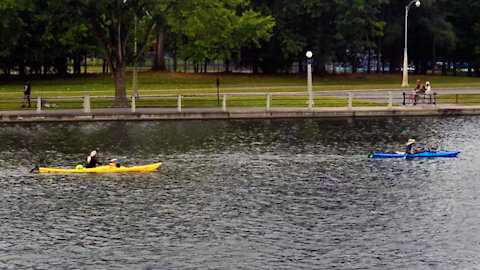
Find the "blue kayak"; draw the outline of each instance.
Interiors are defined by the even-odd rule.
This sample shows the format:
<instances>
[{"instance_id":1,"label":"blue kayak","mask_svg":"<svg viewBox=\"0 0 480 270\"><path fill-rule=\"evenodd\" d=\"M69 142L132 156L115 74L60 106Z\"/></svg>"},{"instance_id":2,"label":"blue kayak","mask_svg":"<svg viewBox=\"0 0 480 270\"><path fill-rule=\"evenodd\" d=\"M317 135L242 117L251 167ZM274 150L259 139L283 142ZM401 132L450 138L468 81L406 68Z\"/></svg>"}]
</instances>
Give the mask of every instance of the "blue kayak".
<instances>
[{"instance_id":1,"label":"blue kayak","mask_svg":"<svg viewBox=\"0 0 480 270\"><path fill-rule=\"evenodd\" d=\"M444 151L446 152L438 151L422 151L424 152L420 152L412 154L408 154L404 152L384 153L372 152L369 156L373 158L414 158L418 157L419 158L440 157L455 157L461 152L457 151Z\"/></svg>"}]
</instances>

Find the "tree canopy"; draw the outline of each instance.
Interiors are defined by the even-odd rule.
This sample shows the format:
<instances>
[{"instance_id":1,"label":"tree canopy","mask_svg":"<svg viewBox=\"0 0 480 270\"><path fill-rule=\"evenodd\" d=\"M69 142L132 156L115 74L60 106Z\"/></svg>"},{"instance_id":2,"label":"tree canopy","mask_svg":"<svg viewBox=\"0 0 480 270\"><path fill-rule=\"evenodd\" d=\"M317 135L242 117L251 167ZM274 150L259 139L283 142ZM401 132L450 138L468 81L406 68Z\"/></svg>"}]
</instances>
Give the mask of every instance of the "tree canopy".
<instances>
[{"instance_id":1,"label":"tree canopy","mask_svg":"<svg viewBox=\"0 0 480 270\"><path fill-rule=\"evenodd\" d=\"M157 53L154 63L156 69L165 69L163 57L166 50L176 57L189 60L199 64L214 60L232 61L253 66L254 72L273 73L290 72L294 63L301 73L305 60L305 51L310 50L314 52L315 70L318 74L326 73L327 64L349 66L354 73L358 65L368 62L368 72L373 58L377 65L377 72L383 67L388 67L388 72L398 72L401 65L404 39L404 9L410 1L368 0L297 0L67 0L63 1L3 0L0 5L0 68L5 74L46 73L64 74L68 72L69 63L73 62L73 73L80 73L80 62L87 56L103 57L109 65L116 82L116 104L126 104L125 68L150 50ZM412 7L409 13L408 26L408 47L410 63L416 67L414 72L425 73L429 70L435 72L435 64L441 63L443 73L453 64L467 65L471 75L480 75L480 2L475 0L423 0L419 8ZM138 45L138 51L134 51L134 40Z\"/></svg>"}]
</instances>

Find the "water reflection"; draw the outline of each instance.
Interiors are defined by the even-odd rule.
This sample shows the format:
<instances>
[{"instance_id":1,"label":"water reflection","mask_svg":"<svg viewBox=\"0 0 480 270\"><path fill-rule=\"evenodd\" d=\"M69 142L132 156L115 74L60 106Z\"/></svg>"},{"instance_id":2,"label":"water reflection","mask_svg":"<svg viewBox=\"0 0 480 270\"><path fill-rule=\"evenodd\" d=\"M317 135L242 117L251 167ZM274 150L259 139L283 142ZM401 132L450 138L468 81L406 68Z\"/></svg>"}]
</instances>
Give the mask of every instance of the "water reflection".
<instances>
[{"instance_id":1,"label":"water reflection","mask_svg":"<svg viewBox=\"0 0 480 270\"><path fill-rule=\"evenodd\" d=\"M371 269L473 269L479 264L477 226L480 212L478 199L479 117L459 118L411 118L377 119L196 121L5 125L0 126L0 226L3 238L0 244L0 268L194 268ZM93 147L98 148L103 159L118 158L122 164L138 164L166 160L166 172L130 174L37 175L28 173L33 165L70 166L82 162ZM371 160L366 157L371 150L397 150L411 136L426 148L463 151L456 159L387 160Z\"/></svg>"}]
</instances>

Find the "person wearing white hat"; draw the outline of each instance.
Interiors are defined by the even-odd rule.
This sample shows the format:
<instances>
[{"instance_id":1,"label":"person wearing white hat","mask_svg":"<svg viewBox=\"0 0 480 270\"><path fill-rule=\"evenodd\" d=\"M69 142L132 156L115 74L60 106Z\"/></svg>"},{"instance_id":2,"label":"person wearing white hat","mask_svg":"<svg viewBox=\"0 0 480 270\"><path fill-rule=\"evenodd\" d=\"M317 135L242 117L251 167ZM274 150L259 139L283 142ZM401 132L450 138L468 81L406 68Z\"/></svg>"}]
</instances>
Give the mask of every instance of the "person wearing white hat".
<instances>
[{"instance_id":1,"label":"person wearing white hat","mask_svg":"<svg viewBox=\"0 0 480 270\"><path fill-rule=\"evenodd\" d=\"M87 158L87 162L85 166L85 168L92 168L97 166L97 164L99 164L101 165L102 163L98 161L97 152L96 150L93 150Z\"/></svg>"},{"instance_id":2,"label":"person wearing white hat","mask_svg":"<svg viewBox=\"0 0 480 270\"><path fill-rule=\"evenodd\" d=\"M431 97L432 93L431 86L429 80L428 82L427 80L426 85L425 95L428 95L429 99L429 103L431 103L432 102Z\"/></svg>"},{"instance_id":3,"label":"person wearing white hat","mask_svg":"<svg viewBox=\"0 0 480 270\"><path fill-rule=\"evenodd\" d=\"M405 152L409 154L414 154L415 152L414 146L415 142L415 139L409 139L406 144L406 148Z\"/></svg>"}]
</instances>

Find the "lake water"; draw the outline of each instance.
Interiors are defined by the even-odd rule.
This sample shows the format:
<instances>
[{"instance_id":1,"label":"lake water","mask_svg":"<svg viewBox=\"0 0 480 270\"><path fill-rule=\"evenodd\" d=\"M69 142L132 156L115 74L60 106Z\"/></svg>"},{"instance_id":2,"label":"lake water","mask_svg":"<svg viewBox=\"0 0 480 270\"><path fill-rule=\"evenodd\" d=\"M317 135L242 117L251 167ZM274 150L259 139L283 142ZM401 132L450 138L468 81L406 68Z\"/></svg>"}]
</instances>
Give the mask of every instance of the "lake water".
<instances>
[{"instance_id":1,"label":"lake water","mask_svg":"<svg viewBox=\"0 0 480 270\"><path fill-rule=\"evenodd\" d=\"M480 117L436 118L331 119L148 122L0 125L0 269L325 269L475 269L480 267L480 164ZM70 167L82 163L94 146L103 160L115 158L123 165L152 163L161 160L167 164L164 171L152 173L120 174L43 175L28 172L35 166ZM402 150L405 142L413 136L419 147L462 151L458 158L398 160L370 160L367 156L371 150Z\"/></svg>"}]
</instances>

